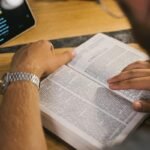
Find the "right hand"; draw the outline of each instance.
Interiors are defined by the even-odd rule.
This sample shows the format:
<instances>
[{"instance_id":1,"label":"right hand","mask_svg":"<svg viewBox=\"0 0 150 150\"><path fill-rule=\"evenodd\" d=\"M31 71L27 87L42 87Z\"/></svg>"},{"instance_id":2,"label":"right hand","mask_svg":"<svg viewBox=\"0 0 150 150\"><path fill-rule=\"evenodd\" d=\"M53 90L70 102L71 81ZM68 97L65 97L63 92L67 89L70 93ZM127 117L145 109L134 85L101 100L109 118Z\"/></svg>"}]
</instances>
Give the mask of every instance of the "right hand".
<instances>
[{"instance_id":1,"label":"right hand","mask_svg":"<svg viewBox=\"0 0 150 150\"><path fill-rule=\"evenodd\" d=\"M47 41L39 41L28 45L19 50L14 56L12 60L10 71L13 72L25 72L32 73L36 75L40 78L44 76L44 77L50 74L60 67L61 66L71 61L74 56L74 52L64 52L66 53L56 55L52 52L53 48L52 44Z\"/></svg>"},{"instance_id":2,"label":"right hand","mask_svg":"<svg viewBox=\"0 0 150 150\"><path fill-rule=\"evenodd\" d=\"M108 80L109 86L112 90L126 90L130 89L143 90L150 90L150 62L148 61L139 61L134 63L133 63L129 65L118 75ZM137 111L146 112L150 112L150 97L149 100L145 100L139 99L141 100L136 100L133 104L133 108Z\"/></svg>"}]
</instances>

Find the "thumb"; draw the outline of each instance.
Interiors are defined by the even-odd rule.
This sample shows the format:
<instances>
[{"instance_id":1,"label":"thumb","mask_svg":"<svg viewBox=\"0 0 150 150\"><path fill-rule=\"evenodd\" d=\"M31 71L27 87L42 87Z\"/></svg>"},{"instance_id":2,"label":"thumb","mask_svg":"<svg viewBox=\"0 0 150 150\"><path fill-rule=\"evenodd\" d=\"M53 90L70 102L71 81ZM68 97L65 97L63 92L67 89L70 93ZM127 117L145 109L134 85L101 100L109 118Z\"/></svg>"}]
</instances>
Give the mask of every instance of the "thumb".
<instances>
[{"instance_id":1,"label":"thumb","mask_svg":"<svg viewBox=\"0 0 150 150\"><path fill-rule=\"evenodd\" d=\"M150 100L142 100L144 101L139 100L137 102L136 100L133 104L134 111L135 110L139 112L149 112L150 114Z\"/></svg>"},{"instance_id":2,"label":"thumb","mask_svg":"<svg viewBox=\"0 0 150 150\"><path fill-rule=\"evenodd\" d=\"M75 52L73 51L67 51L61 54L59 54L55 56L55 60L57 63L56 64L56 68L57 68L71 61L75 56Z\"/></svg>"},{"instance_id":3,"label":"thumb","mask_svg":"<svg viewBox=\"0 0 150 150\"><path fill-rule=\"evenodd\" d=\"M54 71L65 64L69 62L74 58L75 54L75 52L73 51L68 51L61 54L58 54L54 56L52 61L49 65L49 69L50 73L54 72Z\"/></svg>"}]
</instances>

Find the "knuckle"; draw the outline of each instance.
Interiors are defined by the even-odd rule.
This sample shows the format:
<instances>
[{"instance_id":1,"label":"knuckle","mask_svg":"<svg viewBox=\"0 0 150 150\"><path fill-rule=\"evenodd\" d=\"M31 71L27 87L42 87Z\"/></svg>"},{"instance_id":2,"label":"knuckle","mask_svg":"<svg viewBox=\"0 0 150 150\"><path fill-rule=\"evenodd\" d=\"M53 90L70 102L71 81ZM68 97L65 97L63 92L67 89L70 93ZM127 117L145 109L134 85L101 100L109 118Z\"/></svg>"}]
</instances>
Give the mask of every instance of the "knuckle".
<instances>
[{"instance_id":1,"label":"knuckle","mask_svg":"<svg viewBox=\"0 0 150 150\"><path fill-rule=\"evenodd\" d=\"M52 43L48 42L50 41L45 40L41 40L39 41L38 41L40 46L43 47L45 48L43 49L47 49L50 50L48 49L53 50L54 49Z\"/></svg>"},{"instance_id":2,"label":"knuckle","mask_svg":"<svg viewBox=\"0 0 150 150\"><path fill-rule=\"evenodd\" d=\"M53 51L54 47L52 43L47 41L50 46L50 47Z\"/></svg>"},{"instance_id":3,"label":"knuckle","mask_svg":"<svg viewBox=\"0 0 150 150\"><path fill-rule=\"evenodd\" d=\"M39 43L43 43L42 44L46 42L46 40L40 40Z\"/></svg>"},{"instance_id":4,"label":"knuckle","mask_svg":"<svg viewBox=\"0 0 150 150\"><path fill-rule=\"evenodd\" d=\"M37 42L42 45L48 44L50 43L46 40L41 40Z\"/></svg>"},{"instance_id":5,"label":"knuckle","mask_svg":"<svg viewBox=\"0 0 150 150\"><path fill-rule=\"evenodd\" d=\"M44 41L40 40L38 41L37 41L31 44L42 44L43 42Z\"/></svg>"},{"instance_id":6,"label":"knuckle","mask_svg":"<svg viewBox=\"0 0 150 150\"><path fill-rule=\"evenodd\" d=\"M52 47L53 45L51 42L47 41Z\"/></svg>"}]
</instances>

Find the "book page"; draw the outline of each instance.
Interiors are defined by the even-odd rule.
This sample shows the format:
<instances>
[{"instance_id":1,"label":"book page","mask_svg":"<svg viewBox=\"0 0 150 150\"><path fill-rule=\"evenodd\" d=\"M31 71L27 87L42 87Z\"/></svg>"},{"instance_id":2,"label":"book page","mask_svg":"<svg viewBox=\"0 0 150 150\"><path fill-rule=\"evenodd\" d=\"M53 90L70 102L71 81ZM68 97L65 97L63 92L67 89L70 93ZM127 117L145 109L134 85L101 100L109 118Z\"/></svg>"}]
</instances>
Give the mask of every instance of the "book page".
<instances>
[{"instance_id":1,"label":"book page","mask_svg":"<svg viewBox=\"0 0 150 150\"><path fill-rule=\"evenodd\" d=\"M60 122L60 119L57 120L65 126L69 123L69 127L74 130L75 133L82 135L87 140L92 143L95 143L92 141L97 141L97 142L105 145L116 139L121 133L123 134L125 130L127 134L123 135L126 137L128 133L135 125L140 120L134 121L139 118L143 117L143 114L141 115L133 110L130 102L119 96L115 94L106 88L101 86L97 83L89 79L83 75L71 69L67 66L64 66L47 78L41 83L40 95L41 97L41 108L48 110L50 117L52 113L65 120ZM134 122L134 126L126 131L126 129ZM78 132L79 129L81 133Z\"/></svg>"},{"instance_id":2,"label":"book page","mask_svg":"<svg viewBox=\"0 0 150 150\"><path fill-rule=\"evenodd\" d=\"M107 80L115 75L116 75L122 71L126 66L138 60L147 60L148 58L145 54L126 45L120 42L105 35L101 34L98 34L74 50L77 54L77 55L74 60L70 63L69 64L70 67L81 73L85 75L96 82L101 84L107 88L108 88ZM132 102L138 99L142 96L146 95L146 92L137 90L122 90L118 91L113 91L120 95Z\"/></svg>"}]
</instances>

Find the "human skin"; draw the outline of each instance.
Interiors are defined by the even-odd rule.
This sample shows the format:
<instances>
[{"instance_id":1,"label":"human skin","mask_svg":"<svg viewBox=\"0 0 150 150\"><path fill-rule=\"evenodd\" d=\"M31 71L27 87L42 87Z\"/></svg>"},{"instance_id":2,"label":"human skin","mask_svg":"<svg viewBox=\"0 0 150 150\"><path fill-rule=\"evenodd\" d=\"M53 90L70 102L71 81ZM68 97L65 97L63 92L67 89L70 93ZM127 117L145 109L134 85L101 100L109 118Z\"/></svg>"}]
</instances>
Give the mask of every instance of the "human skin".
<instances>
[{"instance_id":1,"label":"human skin","mask_svg":"<svg viewBox=\"0 0 150 150\"><path fill-rule=\"evenodd\" d=\"M43 133L41 122L39 104L39 93L37 87L30 82L26 81L19 81L13 83L8 87L3 99L2 103L0 107L0 150L32 150L34 149L39 150L47 150ZM13 58L11 68L11 72L16 72L20 71L23 72L27 72L35 74L40 78L49 74L56 70L60 66L68 62L74 57L74 53L65 53L61 55L53 55L52 50L53 46L46 41L41 41L36 43L28 45L23 49L17 52ZM149 86L150 84L146 84L150 81L149 75L150 76L149 72L150 66L148 61L146 62L139 62L132 64L127 67L117 76L109 80L110 88L114 89L121 89L125 88L128 89L132 88L145 89L150 89ZM143 16L148 16L143 12L141 12L141 16L136 15L141 4L142 8L140 11L146 11L148 7L141 2L140 5L136 5L139 0L120 0L120 4L129 17L130 21L133 26L134 32L139 42L144 46L147 51L149 50L150 46L148 42L149 34L149 22L148 18L143 20ZM138 101L133 104L134 108L139 111L150 111L150 103L148 102ZM149 3L148 0L143 0L144 2ZM138 78L138 82L134 81ZM128 8L131 11L127 12ZM129 12L132 12L130 17ZM134 3L130 1L136 2Z\"/></svg>"},{"instance_id":2,"label":"human skin","mask_svg":"<svg viewBox=\"0 0 150 150\"><path fill-rule=\"evenodd\" d=\"M128 18L132 26L134 35L137 41L140 45L144 47L144 48L150 56L150 41L149 43L150 35L150 1L148 0L117 0L121 7L124 11Z\"/></svg>"},{"instance_id":3,"label":"human skin","mask_svg":"<svg viewBox=\"0 0 150 150\"><path fill-rule=\"evenodd\" d=\"M150 56L150 41L149 43L150 35L150 1L148 0L118 0L118 2L125 13L128 17L131 24L133 28L133 32L137 40L146 51L149 56ZM121 73L115 76L108 80L109 87L113 90L126 90L130 89L145 90L150 90L150 61L139 61L131 64L124 68ZM150 102L149 100L145 100L139 99L141 100L137 100L133 103L133 107L136 111L145 112L150 112Z\"/></svg>"},{"instance_id":4,"label":"human skin","mask_svg":"<svg viewBox=\"0 0 150 150\"><path fill-rule=\"evenodd\" d=\"M47 150L47 148L41 122L39 103L40 98L39 97L39 90L34 84L29 81L17 81L10 84L5 92L3 100L0 106L0 149L3 150ZM49 74L55 71L56 69L70 61L74 56L73 52L65 52L64 54L54 55L52 51L53 47L49 42L45 41L40 41L29 45L18 51L15 55L12 61L11 68L10 72L25 72L32 73L36 75L40 78Z\"/></svg>"}]
</instances>

